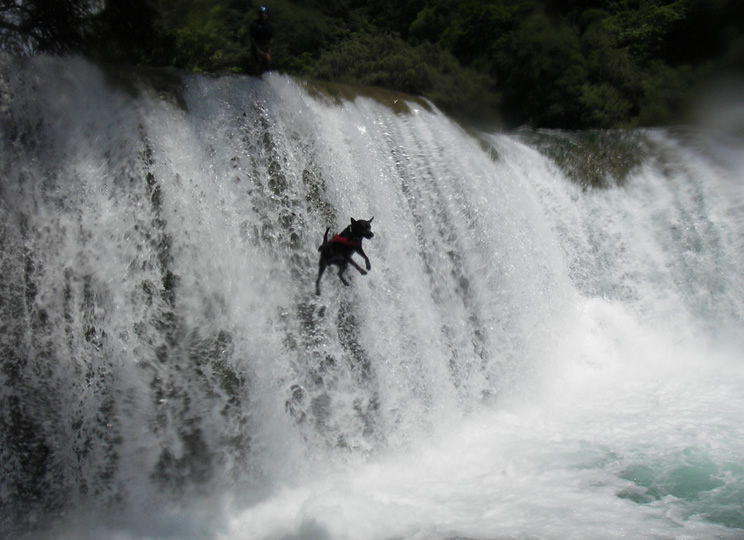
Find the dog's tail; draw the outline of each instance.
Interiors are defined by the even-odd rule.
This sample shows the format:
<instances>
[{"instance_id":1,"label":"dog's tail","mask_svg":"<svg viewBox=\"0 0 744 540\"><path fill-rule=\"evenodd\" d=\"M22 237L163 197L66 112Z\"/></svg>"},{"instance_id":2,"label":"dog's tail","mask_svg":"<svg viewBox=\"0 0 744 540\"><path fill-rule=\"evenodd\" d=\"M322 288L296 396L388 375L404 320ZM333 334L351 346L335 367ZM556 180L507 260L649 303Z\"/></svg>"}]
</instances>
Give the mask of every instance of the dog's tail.
<instances>
[{"instance_id":1,"label":"dog's tail","mask_svg":"<svg viewBox=\"0 0 744 540\"><path fill-rule=\"evenodd\" d=\"M328 227L325 232L324 237L323 243L318 249L319 252L322 251L323 247L327 245L327 237L330 230L330 227Z\"/></svg>"}]
</instances>

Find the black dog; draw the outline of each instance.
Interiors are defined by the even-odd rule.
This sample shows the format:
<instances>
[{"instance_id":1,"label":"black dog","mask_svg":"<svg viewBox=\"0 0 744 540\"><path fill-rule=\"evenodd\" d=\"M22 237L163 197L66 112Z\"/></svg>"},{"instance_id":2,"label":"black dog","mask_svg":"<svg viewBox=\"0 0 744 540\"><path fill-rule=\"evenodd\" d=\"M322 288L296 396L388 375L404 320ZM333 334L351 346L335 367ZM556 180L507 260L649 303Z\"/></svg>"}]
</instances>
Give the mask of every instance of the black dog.
<instances>
[{"instance_id":1,"label":"black dog","mask_svg":"<svg viewBox=\"0 0 744 540\"><path fill-rule=\"evenodd\" d=\"M364 259L367 271L371 269L370 261L362 248L362 242L364 238L371 239L374 235L371 230L371 223L374 218L367 220L355 220L351 217L351 224L339 234L335 235L329 242L328 237L330 226L325 233L323 243L318 249L320 253L319 271L316 283L316 294L320 296L320 281L327 266L333 264L339 267L338 275L345 286L350 285L343 275L349 263L353 265L362 275L366 275L366 271L359 266L352 258L353 253L359 253Z\"/></svg>"}]
</instances>

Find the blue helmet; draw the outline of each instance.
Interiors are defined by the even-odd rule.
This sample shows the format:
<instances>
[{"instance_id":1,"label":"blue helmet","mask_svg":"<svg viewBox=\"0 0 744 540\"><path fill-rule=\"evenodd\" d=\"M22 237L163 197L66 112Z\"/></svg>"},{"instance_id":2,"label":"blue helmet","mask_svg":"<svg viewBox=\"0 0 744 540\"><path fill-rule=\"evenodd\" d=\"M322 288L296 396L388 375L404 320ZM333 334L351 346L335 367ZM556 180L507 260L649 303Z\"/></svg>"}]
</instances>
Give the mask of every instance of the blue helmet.
<instances>
[{"instance_id":1,"label":"blue helmet","mask_svg":"<svg viewBox=\"0 0 744 540\"><path fill-rule=\"evenodd\" d=\"M263 5L261 5L258 9L258 14L268 13L267 7Z\"/></svg>"}]
</instances>

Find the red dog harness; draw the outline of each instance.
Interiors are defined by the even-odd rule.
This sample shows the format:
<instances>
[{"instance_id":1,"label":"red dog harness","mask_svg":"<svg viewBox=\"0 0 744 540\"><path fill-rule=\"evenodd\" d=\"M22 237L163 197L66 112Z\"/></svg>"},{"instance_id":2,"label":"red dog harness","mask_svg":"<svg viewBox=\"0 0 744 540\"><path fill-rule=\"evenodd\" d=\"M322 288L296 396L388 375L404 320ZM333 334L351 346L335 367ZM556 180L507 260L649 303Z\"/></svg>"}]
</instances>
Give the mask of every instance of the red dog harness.
<instances>
[{"instance_id":1,"label":"red dog harness","mask_svg":"<svg viewBox=\"0 0 744 540\"><path fill-rule=\"evenodd\" d=\"M335 235L332 239L332 241L338 243L354 247L358 246L361 243L344 237L340 235Z\"/></svg>"}]
</instances>

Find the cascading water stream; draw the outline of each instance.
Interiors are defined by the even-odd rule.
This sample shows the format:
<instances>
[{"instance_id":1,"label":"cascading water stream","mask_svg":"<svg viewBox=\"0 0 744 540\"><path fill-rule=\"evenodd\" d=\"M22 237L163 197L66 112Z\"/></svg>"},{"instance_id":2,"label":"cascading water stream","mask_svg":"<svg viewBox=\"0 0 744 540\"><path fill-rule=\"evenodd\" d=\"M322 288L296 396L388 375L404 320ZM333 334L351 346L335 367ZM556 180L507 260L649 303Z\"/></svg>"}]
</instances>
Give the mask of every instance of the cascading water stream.
<instances>
[{"instance_id":1,"label":"cascading water stream","mask_svg":"<svg viewBox=\"0 0 744 540\"><path fill-rule=\"evenodd\" d=\"M288 77L209 77L166 71L103 69L78 59L0 59L0 243L2 247L0 283L0 537L57 538L677 538L742 537L744 368L741 329L744 316L742 173L738 142L695 130L588 133L470 134L428 105L410 99L398 112L374 99L333 100ZM316 297L317 247L327 226L338 232L351 218L372 218L375 237L364 246L373 264L367 277L349 270L353 285L346 289L330 271Z\"/></svg>"}]
</instances>

